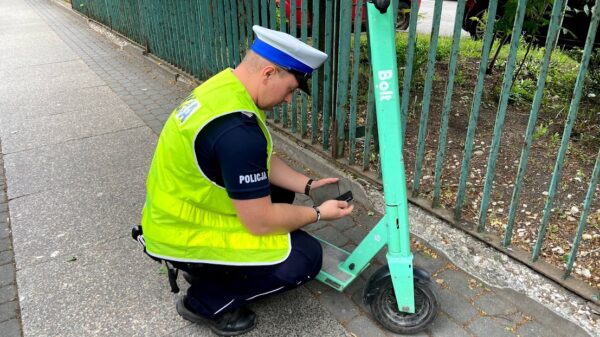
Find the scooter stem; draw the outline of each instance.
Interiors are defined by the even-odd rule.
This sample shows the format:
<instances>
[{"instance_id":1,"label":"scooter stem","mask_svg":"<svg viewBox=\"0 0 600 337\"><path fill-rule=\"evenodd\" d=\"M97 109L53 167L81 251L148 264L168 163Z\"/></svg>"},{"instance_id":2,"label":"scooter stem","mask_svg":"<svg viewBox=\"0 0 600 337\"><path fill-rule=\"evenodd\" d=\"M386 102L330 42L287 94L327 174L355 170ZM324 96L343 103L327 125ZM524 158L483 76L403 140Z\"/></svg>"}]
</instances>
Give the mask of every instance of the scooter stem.
<instances>
[{"instance_id":1,"label":"scooter stem","mask_svg":"<svg viewBox=\"0 0 600 337\"><path fill-rule=\"evenodd\" d=\"M408 221L408 210L404 164L402 152L402 129L396 56L395 29L393 10L382 10L369 1L367 5L369 42L374 83L375 102L379 136L380 156L386 213L384 218L387 225L388 237L388 252L387 257L399 311L414 313L413 255L410 250L410 235Z\"/></svg>"}]
</instances>

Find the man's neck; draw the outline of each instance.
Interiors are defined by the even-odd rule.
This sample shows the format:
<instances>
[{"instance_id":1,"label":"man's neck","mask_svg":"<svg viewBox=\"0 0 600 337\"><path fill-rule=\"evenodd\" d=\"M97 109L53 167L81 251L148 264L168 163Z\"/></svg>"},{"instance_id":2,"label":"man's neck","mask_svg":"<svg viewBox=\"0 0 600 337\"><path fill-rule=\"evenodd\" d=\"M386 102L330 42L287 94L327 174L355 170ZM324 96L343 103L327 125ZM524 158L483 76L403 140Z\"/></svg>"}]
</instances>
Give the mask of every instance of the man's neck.
<instances>
[{"instance_id":1,"label":"man's neck","mask_svg":"<svg viewBox=\"0 0 600 337\"><path fill-rule=\"evenodd\" d=\"M238 79L246 89L249 94L252 98L255 103L257 103L257 94L255 89L256 85L254 84L255 78L243 64L240 64L239 66L232 70L233 73Z\"/></svg>"}]
</instances>

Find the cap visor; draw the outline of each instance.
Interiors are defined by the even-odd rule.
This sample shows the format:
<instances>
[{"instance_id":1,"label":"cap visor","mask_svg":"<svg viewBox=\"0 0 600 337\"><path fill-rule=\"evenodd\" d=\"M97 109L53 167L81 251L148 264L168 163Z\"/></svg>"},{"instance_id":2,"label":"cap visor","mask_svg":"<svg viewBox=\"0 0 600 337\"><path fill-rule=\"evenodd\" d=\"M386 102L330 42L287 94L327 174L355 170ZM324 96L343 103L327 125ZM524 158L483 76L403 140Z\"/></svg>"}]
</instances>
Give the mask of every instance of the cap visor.
<instances>
[{"instance_id":1,"label":"cap visor","mask_svg":"<svg viewBox=\"0 0 600 337\"><path fill-rule=\"evenodd\" d=\"M308 79L302 76L296 76L296 77L298 84L298 88L304 92L306 94L310 96L311 94L310 89L308 83Z\"/></svg>"}]
</instances>

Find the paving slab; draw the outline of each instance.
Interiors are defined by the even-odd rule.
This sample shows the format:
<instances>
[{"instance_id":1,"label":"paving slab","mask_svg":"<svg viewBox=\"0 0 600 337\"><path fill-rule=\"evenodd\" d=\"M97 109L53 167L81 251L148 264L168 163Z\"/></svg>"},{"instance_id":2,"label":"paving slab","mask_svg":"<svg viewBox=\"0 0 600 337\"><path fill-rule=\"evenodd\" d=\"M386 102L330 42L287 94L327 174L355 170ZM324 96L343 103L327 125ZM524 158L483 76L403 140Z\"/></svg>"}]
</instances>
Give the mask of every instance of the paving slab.
<instances>
[{"instance_id":1,"label":"paving slab","mask_svg":"<svg viewBox=\"0 0 600 337\"><path fill-rule=\"evenodd\" d=\"M361 312L352 301L350 297L344 296L340 296L340 294L336 292L325 292L319 296L320 301L324 304L325 308L332 312L337 319L339 321L345 324L353 320L356 316L361 316Z\"/></svg>"},{"instance_id":2,"label":"paving slab","mask_svg":"<svg viewBox=\"0 0 600 337\"><path fill-rule=\"evenodd\" d=\"M555 333L570 337L584 337L592 335L587 333L580 327L574 323L557 316L554 312L543 305L526 297L524 298L525 295L510 289L502 288L504 289L495 289L495 293L500 300L509 303L526 316L530 316L534 321L541 324L532 324L526 329L530 332L534 329L541 326L539 335L543 336L542 332L550 329Z\"/></svg>"},{"instance_id":3,"label":"paving slab","mask_svg":"<svg viewBox=\"0 0 600 337\"><path fill-rule=\"evenodd\" d=\"M322 306L320 302L311 295L306 288L301 287L280 296L272 297L252 305L253 310L257 311L258 319L257 329L248 333L248 337L271 336L320 336L343 337L351 337L338 321Z\"/></svg>"},{"instance_id":4,"label":"paving slab","mask_svg":"<svg viewBox=\"0 0 600 337\"><path fill-rule=\"evenodd\" d=\"M468 337L473 336L471 332L464 329L464 327L459 324L443 313L440 313L434 322L427 329L430 335L434 337ZM474 334L477 336L487 336L487 334L481 335Z\"/></svg>"},{"instance_id":5,"label":"paving slab","mask_svg":"<svg viewBox=\"0 0 600 337\"><path fill-rule=\"evenodd\" d=\"M364 316L357 316L347 323L348 329L353 332L356 336L383 337L386 337L387 334L374 322L368 318Z\"/></svg>"},{"instance_id":6,"label":"paving slab","mask_svg":"<svg viewBox=\"0 0 600 337\"><path fill-rule=\"evenodd\" d=\"M5 154L57 144L76 139L96 136L116 131L138 127L144 124L127 106L117 98L116 104L109 101L103 105L95 106L80 110L71 110L38 118L0 125L0 134L3 144L3 150Z\"/></svg>"},{"instance_id":7,"label":"paving slab","mask_svg":"<svg viewBox=\"0 0 600 337\"><path fill-rule=\"evenodd\" d=\"M48 190L57 189L78 182L92 181L110 175L114 173L139 167L148 167L153 154L156 140L156 135L146 127L141 127L132 129L101 135L11 154L4 156L9 199Z\"/></svg>"},{"instance_id":8,"label":"paving slab","mask_svg":"<svg viewBox=\"0 0 600 337\"><path fill-rule=\"evenodd\" d=\"M28 67L13 68L0 70L0 75L3 79L0 83L0 91L3 91L5 95L11 95L19 93L28 93L29 95L40 92L56 92L57 88L61 90L66 91L83 87L88 87L104 85L106 83L101 80L99 76L89 70L88 66L81 60L78 59L76 60L68 60L47 64L41 64ZM30 100L31 96L27 98Z\"/></svg>"},{"instance_id":9,"label":"paving slab","mask_svg":"<svg viewBox=\"0 0 600 337\"><path fill-rule=\"evenodd\" d=\"M175 297L165 288L166 276L159 273L159 265L145 256L129 235L123 235L121 238L100 244L80 252L73 262L66 258L54 259L45 263L20 269L17 275L24 332L24 336L134 336L165 335L174 330L184 327L187 323L178 317L174 309Z\"/></svg>"},{"instance_id":10,"label":"paving slab","mask_svg":"<svg viewBox=\"0 0 600 337\"><path fill-rule=\"evenodd\" d=\"M471 323L468 327L475 335L480 336L484 335L488 337L513 337L514 334L512 329L514 325L512 321L508 322L490 317L480 317ZM493 327L493 329L489 328Z\"/></svg>"},{"instance_id":11,"label":"paving slab","mask_svg":"<svg viewBox=\"0 0 600 337\"><path fill-rule=\"evenodd\" d=\"M26 95L20 94L14 95L0 95L0 125L6 125L49 116L69 112L78 112L84 114L106 105L110 106L114 106L116 110L122 110L121 100L117 97L112 89L105 85L100 86L84 87L74 89L64 90L60 87L48 92L36 93L36 99L31 99L31 95ZM27 99L23 99L24 95Z\"/></svg>"},{"instance_id":12,"label":"paving slab","mask_svg":"<svg viewBox=\"0 0 600 337\"><path fill-rule=\"evenodd\" d=\"M438 290L438 297L441 309L456 321L456 322L461 324L466 323L475 319L479 317L479 313L477 309L471 305L465 297L445 289L440 289L442 290Z\"/></svg>"},{"instance_id":13,"label":"paving slab","mask_svg":"<svg viewBox=\"0 0 600 337\"><path fill-rule=\"evenodd\" d=\"M0 305L0 322L2 322L13 318L16 316L19 309L19 303L15 300L13 301L2 303Z\"/></svg>"},{"instance_id":14,"label":"paving slab","mask_svg":"<svg viewBox=\"0 0 600 337\"><path fill-rule=\"evenodd\" d=\"M2 287L13 283L14 281L14 277L15 269L13 264L11 263L7 263L9 264L0 265L0 287Z\"/></svg>"},{"instance_id":15,"label":"paving slab","mask_svg":"<svg viewBox=\"0 0 600 337\"><path fill-rule=\"evenodd\" d=\"M142 166L116 174L73 184L60 189L54 189L14 199L10 203L12 218L15 257L18 269L25 268L52 260L64 260L77 255L96 244L129 235L133 225L139 223L140 214L145 198L145 179L148 168Z\"/></svg>"},{"instance_id":16,"label":"paving slab","mask_svg":"<svg viewBox=\"0 0 600 337\"><path fill-rule=\"evenodd\" d=\"M25 326L25 335L40 336L82 336L86 335L103 336L209 336L206 326L192 324L180 318L173 307L178 296L170 293L167 288L166 275L159 273L159 265L143 255L137 244L128 236L95 247L85 251L73 263L59 258L33 268L25 268L20 271L17 280L20 285L22 315ZM252 306L259 315L259 326L247 336L276 336L283 332L287 335L316 336L344 336L344 331L305 289L300 289ZM46 292L47 288L54 289L51 293ZM59 273L61 277L53 277Z\"/></svg>"},{"instance_id":17,"label":"paving slab","mask_svg":"<svg viewBox=\"0 0 600 337\"><path fill-rule=\"evenodd\" d=\"M0 38L3 42L0 46L0 71L14 71L18 69L24 70L23 67L27 67L39 65L50 64L67 61L73 61L77 59L77 55L69 48L60 43L60 39L55 33L42 30L38 30L38 26L24 26L16 27L29 32L23 36L24 33L15 34L9 30L3 30L0 34Z\"/></svg>"},{"instance_id":18,"label":"paving slab","mask_svg":"<svg viewBox=\"0 0 600 337\"><path fill-rule=\"evenodd\" d=\"M3 286L5 287L0 287L0 303L3 303L12 301L17 299L17 294L16 287L10 286Z\"/></svg>"},{"instance_id":19,"label":"paving slab","mask_svg":"<svg viewBox=\"0 0 600 337\"><path fill-rule=\"evenodd\" d=\"M7 4L2 4L3 14L0 18L0 26L4 30L8 30L12 28L10 27L27 26L33 24L39 24L43 23L40 17L31 12L29 8L20 3L16 3L10 4L7 1Z\"/></svg>"},{"instance_id":20,"label":"paving slab","mask_svg":"<svg viewBox=\"0 0 600 337\"><path fill-rule=\"evenodd\" d=\"M5 337L22 337L21 327L20 326L20 322L15 318L2 322L0 322L0 331L2 331L2 336Z\"/></svg>"},{"instance_id":21,"label":"paving slab","mask_svg":"<svg viewBox=\"0 0 600 337\"><path fill-rule=\"evenodd\" d=\"M529 337L550 336L557 336L557 331L550 328L546 326L541 325L538 321L532 321L531 322L527 322L521 326L517 330L516 328L516 333L521 337Z\"/></svg>"},{"instance_id":22,"label":"paving slab","mask_svg":"<svg viewBox=\"0 0 600 337\"><path fill-rule=\"evenodd\" d=\"M6 264L12 262L13 262L13 255L11 251L5 250L7 251L1 251L0 254L0 265ZM0 302L1 304L1 300Z\"/></svg>"}]
</instances>

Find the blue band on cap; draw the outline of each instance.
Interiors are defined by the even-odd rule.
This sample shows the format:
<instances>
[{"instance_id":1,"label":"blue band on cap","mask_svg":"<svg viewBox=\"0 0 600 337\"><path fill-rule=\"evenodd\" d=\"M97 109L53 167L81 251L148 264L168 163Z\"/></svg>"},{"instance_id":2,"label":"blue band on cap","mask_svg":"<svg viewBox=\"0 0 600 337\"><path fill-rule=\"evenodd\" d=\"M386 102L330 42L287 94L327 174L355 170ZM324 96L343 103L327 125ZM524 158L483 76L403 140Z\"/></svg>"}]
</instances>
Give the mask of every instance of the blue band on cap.
<instances>
[{"instance_id":1,"label":"blue band on cap","mask_svg":"<svg viewBox=\"0 0 600 337\"><path fill-rule=\"evenodd\" d=\"M263 41L258 38L256 38L251 48L254 52L263 57L284 68L300 72L302 73L311 74L313 70L313 68L303 63L289 55L270 45Z\"/></svg>"}]
</instances>

